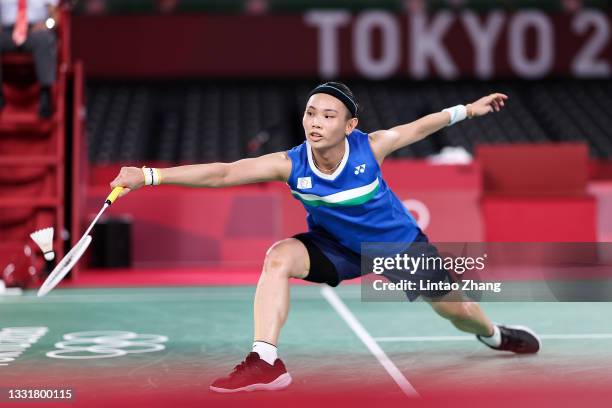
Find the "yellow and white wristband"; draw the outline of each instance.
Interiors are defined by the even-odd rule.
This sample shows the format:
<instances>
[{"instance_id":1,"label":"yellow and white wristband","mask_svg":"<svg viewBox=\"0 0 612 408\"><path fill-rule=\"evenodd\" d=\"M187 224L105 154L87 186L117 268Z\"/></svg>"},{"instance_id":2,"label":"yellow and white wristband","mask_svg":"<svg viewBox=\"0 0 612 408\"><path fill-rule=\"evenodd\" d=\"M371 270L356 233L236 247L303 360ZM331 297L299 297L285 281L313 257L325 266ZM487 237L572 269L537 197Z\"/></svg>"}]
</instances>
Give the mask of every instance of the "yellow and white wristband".
<instances>
[{"instance_id":1,"label":"yellow and white wristband","mask_svg":"<svg viewBox=\"0 0 612 408\"><path fill-rule=\"evenodd\" d=\"M472 118L473 116L470 105L464 106L466 105L457 105L452 107L448 108L442 110L442 112L448 112L450 115L450 120L447 126L451 126L468 118Z\"/></svg>"},{"instance_id":2,"label":"yellow and white wristband","mask_svg":"<svg viewBox=\"0 0 612 408\"><path fill-rule=\"evenodd\" d=\"M161 172L156 168L149 168L145 166L144 165L142 169L145 181L145 186L156 186L161 184L162 180L161 176Z\"/></svg>"}]
</instances>

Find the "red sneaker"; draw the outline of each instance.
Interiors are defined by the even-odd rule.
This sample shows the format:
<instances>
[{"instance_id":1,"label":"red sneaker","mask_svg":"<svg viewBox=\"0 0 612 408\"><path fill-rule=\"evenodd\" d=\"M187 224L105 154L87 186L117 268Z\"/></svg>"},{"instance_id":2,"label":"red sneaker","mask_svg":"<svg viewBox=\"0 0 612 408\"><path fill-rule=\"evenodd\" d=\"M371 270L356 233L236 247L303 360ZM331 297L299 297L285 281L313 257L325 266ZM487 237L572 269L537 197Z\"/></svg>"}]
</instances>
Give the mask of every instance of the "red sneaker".
<instances>
[{"instance_id":1,"label":"red sneaker","mask_svg":"<svg viewBox=\"0 0 612 408\"><path fill-rule=\"evenodd\" d=\"M210 390L221 393L230 393L244 391L248 391L267 390L272 391L281 390L289 386L292 380L283 363L280 359L276 359L273 366L260 358L259 353L251 352L242 363L236 366L229 376L217 379L210 385Z\"/></svg>"}]
</instances>

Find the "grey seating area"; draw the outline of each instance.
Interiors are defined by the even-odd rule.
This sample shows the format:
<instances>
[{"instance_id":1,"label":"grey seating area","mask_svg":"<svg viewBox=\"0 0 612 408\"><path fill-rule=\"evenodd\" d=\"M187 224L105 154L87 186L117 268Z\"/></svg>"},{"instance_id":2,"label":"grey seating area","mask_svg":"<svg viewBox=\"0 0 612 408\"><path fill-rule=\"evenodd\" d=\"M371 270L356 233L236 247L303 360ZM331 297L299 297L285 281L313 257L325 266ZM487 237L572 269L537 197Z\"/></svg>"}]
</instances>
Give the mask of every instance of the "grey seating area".
<instances>
[{"instance_id":1,"label":"grey seating area","mask_svg":"<svg viewBox=\"0 0 612 408\"><path fill-rule=\"evenodd\" d=\"M87 85L87 128L89 156L94 164L125 162L161 161L171 163L186 163L235 160L290 148L303 140L301 121L306 96L314 83L310 81L222 81L145 83L92 82ZM465 82L416 82L398 80L382 82L349 82L362 106L359 129L371 131L409 122L427 114L455 104L468 102L495 91L507 93L511 98L504 113L462 123L442 130L433 136L395 153L396 157L421 158L439 152L444 146L462 146L471 152L477 143L569 141L583 140L589 142L592 157L612 159L612 81Z\"/></svg>"},{"instance_id":2,"label":"grey seating area","mask_svg":"<svg viewBox=\"0 0 612 408\"><path fill-rule=\"evenodd\" d=\"M197 84L134 84L99 83L87 85L87 128L89 157L95 163L104 163L153 160L171 162L204 162L220 160L230 161L267 150L279 150L286 147L286 139L291 133L286 127L289 122L286 113L286 89L276 86Z\"/></svg>"}]
</instances>

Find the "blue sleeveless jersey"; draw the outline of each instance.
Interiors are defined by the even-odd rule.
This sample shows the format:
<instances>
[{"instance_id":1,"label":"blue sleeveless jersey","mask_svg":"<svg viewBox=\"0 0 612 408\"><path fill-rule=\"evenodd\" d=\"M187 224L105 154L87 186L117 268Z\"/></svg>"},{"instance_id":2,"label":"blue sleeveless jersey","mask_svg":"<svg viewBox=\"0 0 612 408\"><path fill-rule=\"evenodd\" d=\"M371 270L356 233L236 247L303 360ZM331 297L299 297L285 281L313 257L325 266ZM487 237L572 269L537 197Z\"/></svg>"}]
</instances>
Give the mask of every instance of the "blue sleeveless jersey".
<instances>
[{"instance_id":1,"label":"blue sleeveless jersey","mask_svg":"<svg viewBox=\"0 0 612 408\"><path fill-rule=\"evenodd\" d=\"M416 222L397 197L388 187L382 177L381 170L371 149L368 135L356 129L345 139L346 147L345 154L339 167L332 175L323 174L315 167L310 146L307 141L287 152L292 162L291 174L287 182L294 197L301 201L308 214L307 219L309 230L320 228L328 232L344 246L357 253L361 253L361 242L413 242L419 230Z\"/></svg>"}]
</instances>

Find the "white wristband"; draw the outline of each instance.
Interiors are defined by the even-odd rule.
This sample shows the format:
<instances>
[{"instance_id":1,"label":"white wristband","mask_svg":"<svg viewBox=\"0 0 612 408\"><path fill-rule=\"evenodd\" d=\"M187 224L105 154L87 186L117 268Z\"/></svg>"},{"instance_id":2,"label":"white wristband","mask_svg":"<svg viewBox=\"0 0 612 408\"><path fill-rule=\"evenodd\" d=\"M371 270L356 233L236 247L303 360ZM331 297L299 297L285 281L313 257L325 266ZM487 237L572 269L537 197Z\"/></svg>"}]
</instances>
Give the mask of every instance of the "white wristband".
<instances>
[{"instance_id":1,"label":"white wristband","mask_svg":"<svg viewBox=\"0 0 612 408\"><path fill-rule=\"evenodd\" d=\"M153 184L152 173L151 171L152 169L146 167L142 167L142 169L145 181L145 186L150 186Z\"/></svg>"},{"instance_id":2,"label":"white wristband","mask_svg":"<svg viewBox=\"0 0 612 408\"><path fill-rule=\"evenodd\" d=\"M467 118L467 109L465 105L457 105L452 107L444 109L442 112L448 112L450 115L450 120L448 125L446 126L450 126L462 121Z\"/></svg>"},{"instance_id":3,"label":"white wristband","mask_svg":"<svg viewBox=\"0 0 612 408\"><path fill-rule=\"evenodd\" d=\"M154 168L143 167L142 170L144 175L145 181L145 186L156 186L161 184L161 175L158 169Z\"/></svg>"}]
</instances>

